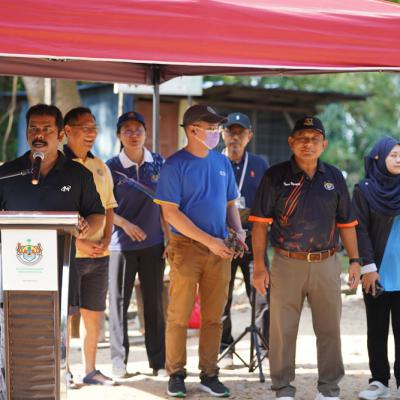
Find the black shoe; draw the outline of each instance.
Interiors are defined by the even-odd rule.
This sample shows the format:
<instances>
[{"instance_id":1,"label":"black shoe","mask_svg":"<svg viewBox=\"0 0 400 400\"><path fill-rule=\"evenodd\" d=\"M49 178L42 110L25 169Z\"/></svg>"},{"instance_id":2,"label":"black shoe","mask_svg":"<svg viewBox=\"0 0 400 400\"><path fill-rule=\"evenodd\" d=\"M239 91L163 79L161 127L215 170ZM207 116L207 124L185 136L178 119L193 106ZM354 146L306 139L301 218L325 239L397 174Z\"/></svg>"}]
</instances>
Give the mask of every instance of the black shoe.
<instances>
[{"instance_id":1,"label":"black shoe","mask_svg":"<svg viewBox=\"0 0 400 400\"><path fill-rule=\"evenodd\" d=\"M186 389L184 381L184 376L182 375L177 374L175 375L171 375L169 379L167 393L170 396L175 397L182 398L186 397Z\"/></svg>"},{"instance_id":2,"label":"black shoe","mask_svg":"<svg viewBox=\"0 0 400 400\"><path fill-rule=\"evenodd\" d=\"M218 376L215 376L209 377L206 376L201 378L201 380L200 389L216 397L228 397L230 396L230 392L228 388L219 381Z\"/></svg>"}]
</instances>

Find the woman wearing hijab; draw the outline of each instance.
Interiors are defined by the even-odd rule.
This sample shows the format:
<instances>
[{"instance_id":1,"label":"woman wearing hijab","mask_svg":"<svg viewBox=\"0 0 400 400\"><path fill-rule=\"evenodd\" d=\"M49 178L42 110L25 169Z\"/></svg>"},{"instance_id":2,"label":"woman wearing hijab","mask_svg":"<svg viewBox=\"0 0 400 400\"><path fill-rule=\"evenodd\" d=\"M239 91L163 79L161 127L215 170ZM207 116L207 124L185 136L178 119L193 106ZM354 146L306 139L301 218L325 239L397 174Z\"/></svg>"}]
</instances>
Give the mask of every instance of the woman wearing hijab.
<instances>
[{"instance_id":1,"label":"woman wearing hijab","mask_svg":"<svg viewBox=\"0 0 400 400\"><path fill-rule=\"evenodd\" d=\"M395 356L394 373L397 391L394 398L400 398L400 248L400 142L390 137L384 137L375 144L365 160L365 178L355 187L353 195L353 203L359 223L357 227L357 233L359 252L363 260L362 275L362 282L367 319L367 342L371 375L368 388L359 393L359 398L369 400L390 397L389 383L390 375L390 368L387 347L390 316L395 342ZM379 281L385 291L379 290Z\"/></svg>"}]
</instances>

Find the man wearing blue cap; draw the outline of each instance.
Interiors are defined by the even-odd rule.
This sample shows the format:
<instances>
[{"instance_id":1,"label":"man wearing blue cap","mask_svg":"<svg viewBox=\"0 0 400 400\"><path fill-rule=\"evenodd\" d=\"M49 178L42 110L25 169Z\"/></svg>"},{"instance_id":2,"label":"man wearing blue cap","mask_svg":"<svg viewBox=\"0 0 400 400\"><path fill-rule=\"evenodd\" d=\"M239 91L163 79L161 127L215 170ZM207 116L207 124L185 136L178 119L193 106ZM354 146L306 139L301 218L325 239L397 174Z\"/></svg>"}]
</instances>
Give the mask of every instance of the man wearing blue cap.
<instances>
[{"instance_id":1,"label":"man wearing blue cap","mask_svg":"<svg viewBox=\"0 0 400 400\"><path fill-rule=\"evenodd\" d=\"M234 173L239 192L239 197L237 201L237 206L242 215L242 221L243 227L246 231L246 243L249 248L242 258L233 259L231 265L231 279L229 287L228 298L223 317L223 329L221 341L220 354L234 341L232 334L232 326L230 314L236 272L239 266L244 279L247 295L250 299L251 292L250 273L250 268L253 258L251 243L251 224L247 220L248 212L253 202L257 188L264 174L268 167L268 163L262 158L247 151L246 148L253 136L253 132L251 122L247 115L239 112L228 114L223 133L223 139L226 147L223 152L229 159ZM269 318L268 305L265 297L257 296L257 323L264 337L266 342L268 342ZM233 367L233 353L229 351L220 362L219 365L224 368L229 368Z\"/></svg>"}]
</instances>

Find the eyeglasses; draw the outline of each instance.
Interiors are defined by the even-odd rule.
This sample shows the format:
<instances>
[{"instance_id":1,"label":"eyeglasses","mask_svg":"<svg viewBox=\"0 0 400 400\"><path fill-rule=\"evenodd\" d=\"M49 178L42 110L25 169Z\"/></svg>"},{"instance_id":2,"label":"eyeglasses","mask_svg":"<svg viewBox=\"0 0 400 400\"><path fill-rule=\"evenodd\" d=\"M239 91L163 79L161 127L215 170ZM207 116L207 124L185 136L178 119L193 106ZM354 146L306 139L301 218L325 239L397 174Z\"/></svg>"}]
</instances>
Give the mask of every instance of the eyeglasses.
<instances>
[{"instance_id":1,"label":"eyeglasses","mask_svg":"<svg viewBox=\"0 0 400 400\"><path fill-rule=\"evenodd\" d=\"M74 124L72 125L68 125L74 127L78 127L85 133L98 133L99 129L100 128L96 125L91 126L89 125L78 124Z\"/></svg>"},{"instance_id":2,"label":"eyeglasses","mask_svg":"<svg viewBox=\"0 0 400 400\"><path fill-rule=\"evenodd\" d=\"M226 128L224 131L226 135L233 137L234 136L244 137L249 133L248 129L243 128L237 129L232 129Z\"/></svg>"},{"instance_id":3,"label":"eyeglasses","mask_svg":"<svg viewBox=\"0 0 400 400\"><path fill-rule=\"evenodd\" d=\"M144 134L145 133L145 129L141 127L140 127L136 129L128 129L130 128L125 129L121 129L121 133L126 136L134 136L132 135L140 136Z\"/></svg>"},{"instance_id":4,"label":"eyeglasses","mask_svg":"<svg viewBox=\"0 0 400 400\"><path fill-rule=\"evenodd\" d=\"M55 127L47 126L29 126L28 129L28 133L32 135L35 135L40 133L41 131L44 135L48 135L53 133L56 132L56 128Z\"/></svg>"},{"instance_id":5,"label":"eyeglasses","mask_svg":"<svg viewBox=\"0 0 400 400\"><path fill-rule=\"evenodd\" d=\"M203 127L199 125L195 124L192 124L192 125L201 129L205 131L212 131L212 132L216 131L221 132L222 128L219 126L213 126Z\"/></svg>"},{"instance_id":6,"label":"eyeglasses","mask_svg":"<svg viewBox=\"0 0 400 400\"><path fill-rule=\"evenodd\" d=\"M304 145L309 143L315 146L323 142L323 139L316 137L300 137L296 138L295 136L294 140L300 144Z\"/></svg>"}]
</instances>

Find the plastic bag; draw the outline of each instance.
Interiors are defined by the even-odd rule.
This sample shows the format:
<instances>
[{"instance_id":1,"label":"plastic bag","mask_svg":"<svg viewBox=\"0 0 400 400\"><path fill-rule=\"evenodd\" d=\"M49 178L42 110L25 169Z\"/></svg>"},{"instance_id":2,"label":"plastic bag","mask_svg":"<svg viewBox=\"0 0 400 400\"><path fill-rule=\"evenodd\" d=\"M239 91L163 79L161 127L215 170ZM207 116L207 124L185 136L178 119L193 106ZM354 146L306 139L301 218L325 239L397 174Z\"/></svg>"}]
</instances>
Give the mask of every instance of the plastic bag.
<instances>
[{"instance_id":1,"label":"plastic bag","mask_svg":"<svg viewBox=\"0 0 400 400\"><path fill-rule=\"evenodd\" d=\"M196 295L195 301L191 315L189 320L188 327L191 329L199 329L201 325L201 314L200 303L200 299L199 295Z\"/></svg>"}]
</instances>

